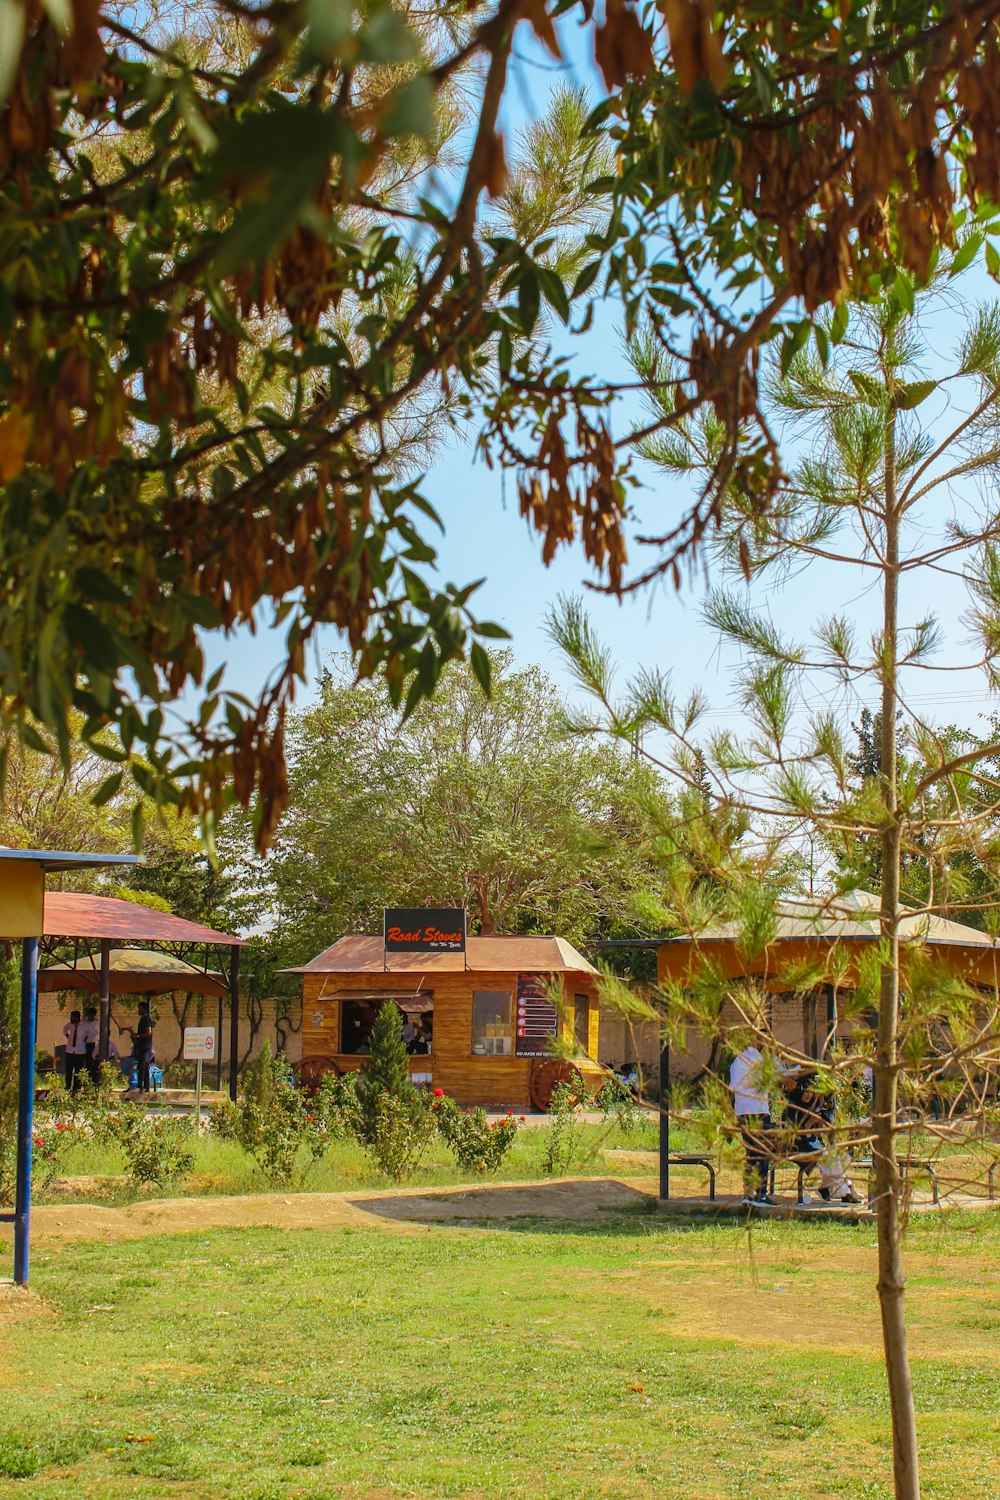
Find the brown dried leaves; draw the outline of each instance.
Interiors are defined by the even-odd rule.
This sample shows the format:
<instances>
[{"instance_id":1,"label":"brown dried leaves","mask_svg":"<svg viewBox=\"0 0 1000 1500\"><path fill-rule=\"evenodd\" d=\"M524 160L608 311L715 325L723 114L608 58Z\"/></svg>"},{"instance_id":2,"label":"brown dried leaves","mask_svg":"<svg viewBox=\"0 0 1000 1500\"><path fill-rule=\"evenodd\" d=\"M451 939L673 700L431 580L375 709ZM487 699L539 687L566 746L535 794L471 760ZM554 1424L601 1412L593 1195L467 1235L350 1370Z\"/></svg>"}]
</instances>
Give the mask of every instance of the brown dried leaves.
<instances>
[{"instance_id":1,"label":"brown dried leaves","mask_svg":"<svg viewBox=\"0 0 1000 1500\"><path fill-rule=\"evenodd\" d=\"M655 64L651 37L640 21L636 11L623 0L606 0L605 22L595 29L595 58L606 87L610 92L634 78L642 78Z\"/></svg>"},{"instance_id":2,"label":"brown dried leaves","mask_svg":"<svg viewBox=\"0 0 1000 1500\"><path fill-rule=\"evenodd\" d=\"M577 452L571 464L560 425L561 412L553 406L546 424L534 474L519 481L520 512L543 537L543 563L550 564L560 545L574 541L578 531L585 556L601 574L607 573L609 590L620 593L627 553L623 529L625 508L616 452L606 426L592 426L581 411L577 415ZM571 466L584 476L577 486L571 480Z\"/></svg>"},{"instance_id":3,"label":"brown dried leaves","mask_svg":"<svg viewBox=\"0 0 1000 1500\"><path fill-rule=\"evenodd\" d=\"M671 57L682 93L689 94L701 79L706 79L716 88L721 87L726 71L720 35L715 31L712 20L713 5L707 0L660 0L669 33Z\"/></svg>"}]
</instances>

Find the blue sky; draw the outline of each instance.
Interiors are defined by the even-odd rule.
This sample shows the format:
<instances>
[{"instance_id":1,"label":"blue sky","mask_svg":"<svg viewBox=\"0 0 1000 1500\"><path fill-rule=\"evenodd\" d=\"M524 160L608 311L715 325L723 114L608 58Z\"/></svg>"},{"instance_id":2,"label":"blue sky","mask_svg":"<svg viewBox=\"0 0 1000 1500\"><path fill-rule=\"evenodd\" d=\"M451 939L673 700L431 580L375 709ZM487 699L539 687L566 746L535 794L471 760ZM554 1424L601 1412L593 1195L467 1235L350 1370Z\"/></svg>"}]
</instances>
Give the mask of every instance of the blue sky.
<instances>
[{"instance_id":1,"label":"blue sky","mask_svg":"<svg viewBox=\"0 0 1000 1500\"><path fill-rule=\"evenodd\" d=\"M545 632L545 615L560 593L580 593L590 576L579 549L564 550L547 570L541 563L539 541L519 518L513 476L504 476L474 460L472 433L467 442L454 437L435 456L423 487L445 522L445 535L438 540L440 578L462 584L482 575L486 581L472 604L478 614L506 626L517 661L540 663L572 694L570 679ZM595 593L588 596L591 616L625 675L643 666L671 670L680 693L701 686L711 703L713 727L738 727L739 713L733 698L734 656L720 652L715 637L700 617L705 585L700 575L686 581L679 594L670 587L655 588L618 602ZM947 643L939 658L943 671L924 675L911 686L924 712L936 720L978 726L984 705L977 676L949 670L966 655L961 646L964 590L958 582L935 580L933 604L941 613ZM863 623L874 622L871 600L844 571L813 566L772 592L754 591L780 626L801 632L819 615L844 610ZM522 25L508 100L505 128L512 134L561 80L582 81L597 95L592 62L582 50L579 28L563 28L568 64L560 69L536 46ZM207 640L210 668L227 661L226 685L253 695L281 654L281 638L264 631L253 637L244 632L228 640ZM575 352L581 370L607 372L623 367L619 338L612 317L603 315ZM660 529L663 517L678 514L685 495L652 475L649 486L635 494L636 528ZM983 300L998 291L984 272L962 278L964 302ZM939 316L931 333L934 346L944 348L952 342L957 307ZM927 608L925 581L904 602L912 617ZM319 637L319 655L340 650L338 634L330 628ZM623 407L616 416L616 431L623 431L636 410ZM857 698L845 706L853 718L860 704ZM313 655L313 681L319 663Z\"/></svg>"}]
</instances>

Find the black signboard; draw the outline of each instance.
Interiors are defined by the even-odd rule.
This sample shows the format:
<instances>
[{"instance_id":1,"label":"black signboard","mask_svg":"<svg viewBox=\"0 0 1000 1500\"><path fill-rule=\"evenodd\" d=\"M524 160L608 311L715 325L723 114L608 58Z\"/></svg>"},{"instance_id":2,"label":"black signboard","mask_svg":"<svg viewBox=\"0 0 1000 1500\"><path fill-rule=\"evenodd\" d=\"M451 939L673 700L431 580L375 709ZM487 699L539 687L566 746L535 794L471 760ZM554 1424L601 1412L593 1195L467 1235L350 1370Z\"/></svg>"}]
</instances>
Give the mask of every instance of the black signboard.
<instances>
[{"instance_id":1,"label":"black signboard","mask_svg":"<svg viewBox=\"0 0 1000 1500\"><path fill-rule=\"evenodd\" d=\"M534 973L522 973L517 976L515 1004L515 1055L521 1057L540 1057L549 1055L551 1040L557 1032L557 1011L548 998L550 975Z\"/></svg>"},{"instance_id":2,"label":"black signboard","mask_svg":"<svg viewBox=\"0 0 1000 1500\"><path fill-rule=\"evenodd\" d=\"M384 944L386 952L409 953L440 951L464 953L466 945L466 914L464 909L425 908L421 909L384 909Z\"/></svg>"}]
</instances>

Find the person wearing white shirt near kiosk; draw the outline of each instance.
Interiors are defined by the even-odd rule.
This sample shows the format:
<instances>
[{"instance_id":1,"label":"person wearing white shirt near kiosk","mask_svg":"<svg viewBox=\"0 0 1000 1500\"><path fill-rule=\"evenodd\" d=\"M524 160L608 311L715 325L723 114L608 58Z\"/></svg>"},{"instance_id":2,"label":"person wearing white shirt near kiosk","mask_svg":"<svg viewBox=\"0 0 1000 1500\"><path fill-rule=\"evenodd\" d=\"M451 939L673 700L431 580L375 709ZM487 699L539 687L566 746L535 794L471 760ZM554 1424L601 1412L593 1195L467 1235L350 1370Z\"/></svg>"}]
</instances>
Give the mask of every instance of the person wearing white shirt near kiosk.
<instances>
[{"instance_id":1,"label":"person wearing white shirt near kiosk","mask_svg":"<svg viewBox=\"0 0 1000 1500\"><path fill-rule=\"evenodd\" d=\"M734 1097L734 1108L746 1150L744 1177L744 1198L747 1203L774 1203L774 1199L768 1196L767 1189L770 1156L767 1133L771 1127L770 1105L763 1073L763 1055L755 1043L749 1043L735 1058L730 1070L730 1088Z\"/></svg>"},{"instance_id":2,"label":"person wearing white shirt near kiosk","mask_svg":"<svg viewBox=\"0 0 1000 1500\"><path fill-rule=\"evenodd\" d=\"M66 1039L65 1066L65 1078L67 1090L72 1093L77 1092L80 1086L80 1078L86 1067L86 1053L84 1024L80 1010L74 1009L71 1013L69 1022L63 1027L63 1034Z\"/></svg>"}]
</instances>

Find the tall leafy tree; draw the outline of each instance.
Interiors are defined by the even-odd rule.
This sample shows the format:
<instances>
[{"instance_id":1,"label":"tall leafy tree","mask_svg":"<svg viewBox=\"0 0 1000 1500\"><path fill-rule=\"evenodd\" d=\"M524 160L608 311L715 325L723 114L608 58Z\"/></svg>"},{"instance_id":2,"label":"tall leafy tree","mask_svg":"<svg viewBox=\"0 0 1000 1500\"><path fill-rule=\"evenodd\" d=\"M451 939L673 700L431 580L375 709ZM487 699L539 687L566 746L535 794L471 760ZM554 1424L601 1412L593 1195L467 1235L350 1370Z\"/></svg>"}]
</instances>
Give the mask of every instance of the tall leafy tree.
<instances>
[{"instance_id":1,"label":"tall leafy tree","mask_svg":"<svg viewBox=\"0 0 1000 1500\"><path fill-rule=\"evenodd\" d=\"M276 958L301 962L347 931L379 932L385 905L453 904L467 907L473 931L553 932L582 942L613 930L638 931L634 897L648 882L650 869L639 837L643 825L634 800L639 792L651 803L658 794L655 777L612 744L595 744L570 732L555 687L539 668L516 669L509 655L495 651L490 658L492 690L488 699L471 671L450 673L431 700L402 723L386 690L373 684L356 686L339 667L326 672L317 702L292 718L289 736L291 803L268 856L255 862L247 821L234 818L219 836L227 867L235 879L237 908L246 924L269 928Z\"/></svg>"},{"instance_id":2,"label":"tall leafy tree","mask_svg":"<svg viewBox=\"0 0 1000 1500\"><path fill-rule=\"evenodd\" d=\"M671 888L678 925L696 936L724 916L730 917L750 972L767 955L775 933L780 885L768 889L769 837L794 844L811 832L848 853L858 837L878 843L880 890L869 919L878 940L844 997L846 960L835 944L824 960L774 975L775 984L804 993L829 985L872 1053L875 1089L870 1138L875 1162L880 1304L893 1431L895 1493L902 1500L919 1497L917 1432L906 1336L901 1223L900 1143L912 1128L899 1106L921 1113L933 1140L932 1105L944 1089L963 1141L983 1115L1000 1039L1000 995L968 984L907 927L915 914L900 903L907 860L921 863L928 878L917 916L987 907L996 928L1000 901L996 820L983 818L972 780L1000 751L998 743L960 746L910 702L912 680L933 662L944 624L934 612L936 574L965 572L976 648L968 664L983 669L985 694L994 689L1000 637L1000 516L994 484L1000 459L1000 307L987 305L971 318L946 366L926 347L917 319L893 296L870 310L852 309L823 358L800 355L770 384L771 417L795 424L794 463L773 507L761 510L751 492L731 477L720 516L719 563L747 585L803 562L825 566L832 598L856 593L840 581L860 574L877 597L880 619L868 638L846 611L817 620L809 635L788 636L736 584L715 589L707 616L746 659L740 687L746 732L702 734L700 694L679 705L662 673L648 672L619 703L612 696L607 665L578 606L564 610L557 632L580 676L602 700L610 723L624 737L658 729L672 775L702 791L707 773L716 805L751 819L760 846L754 859L732 858L730 885L708 891L675 863ZM665 996L674 1015L715 1035L756 1039L797 1061L771 1030L764 990L756 980L728 982L707 957L702 972ZM817 686L857 688L877 682L881 707L877 761L859 783L838 714L815 695ZM655 456L671 475L705 471L726 443L721 423L714 414L683 425ZM973 854L989 888L969 893L966 864ZM850 893L856 882L848 863L829 899ZM850 1071L849 1059L830 1059L828 1084ZM897 716L900 712L910 753L899 757ZM955 486L981 484L959 504Z\"/></svg>"}]
</instances>

